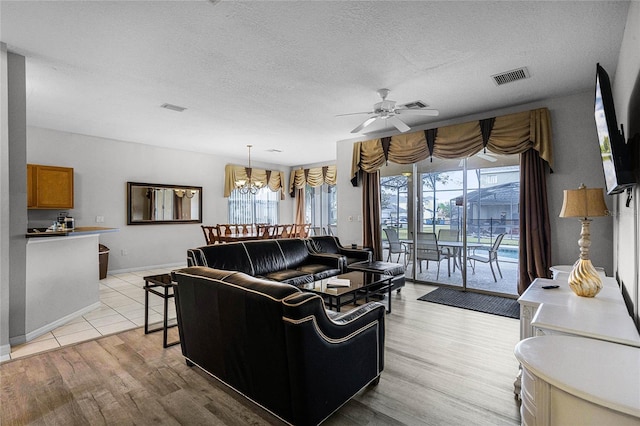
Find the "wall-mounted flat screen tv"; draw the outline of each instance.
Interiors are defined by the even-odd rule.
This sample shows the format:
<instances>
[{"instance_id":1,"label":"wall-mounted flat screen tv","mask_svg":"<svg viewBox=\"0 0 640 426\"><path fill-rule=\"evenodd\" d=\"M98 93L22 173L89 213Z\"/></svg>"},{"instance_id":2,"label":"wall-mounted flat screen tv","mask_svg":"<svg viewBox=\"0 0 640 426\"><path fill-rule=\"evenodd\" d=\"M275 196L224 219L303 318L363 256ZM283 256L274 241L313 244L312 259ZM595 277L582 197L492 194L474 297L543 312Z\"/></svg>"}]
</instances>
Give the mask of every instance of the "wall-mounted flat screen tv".
<instances>
[{"instance_id":1,"label":"wall-mounted flat screen tv","mask_svg":"<svg viewBox=\"0 0 640 426\"><path fill-rule=\"evenodd\" d=\"M605 70L597 63L596 87L595 92L595 109L594 113L606 185L607 193L612 194L621 193L636 183L633 168L632 156L625 142L624 134L618 128L614 105L609 77Z\"/></svg>"}]
</instances>

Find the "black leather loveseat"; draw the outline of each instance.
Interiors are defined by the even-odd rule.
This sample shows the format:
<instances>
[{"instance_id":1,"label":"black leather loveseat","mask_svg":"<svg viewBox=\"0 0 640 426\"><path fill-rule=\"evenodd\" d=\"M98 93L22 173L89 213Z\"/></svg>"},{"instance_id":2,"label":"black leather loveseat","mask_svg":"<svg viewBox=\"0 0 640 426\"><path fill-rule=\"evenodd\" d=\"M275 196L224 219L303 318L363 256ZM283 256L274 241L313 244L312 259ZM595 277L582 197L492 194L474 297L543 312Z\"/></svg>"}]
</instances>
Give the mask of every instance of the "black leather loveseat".
<instances>
[{"instance_id":1,"label":"black leather loveseat","mask_svg":"<svg viewBox=\"0 0 640 426\"><path fill-rule=\"evenodd\" d=\"M384 367L385 307L377 302L369 302L341 315L327 311L320 296L303 292L294 286L257 278L241 273L202 267L188 267L173 272L178 321L182 351L189 365L196 365L288 423L299 425L319 424L369 383L377 384Z\"/></svg>"},{"instance_id":2,"label":"black leather loveseat","mask_svg":"<svg viewBox=\"0 0 640 426\"><path fill-rule=\"evenodd\" d=\"M290 284L297 285L308 283L340 274L346 270L345 257L310 252L305 239L275 239L273 240L260 240L210 245L187 250L187 260L189 266L207 266L212 268L242 272L257 277L261 277Z\"/></svg>"},{"instance_id":3,"label":"black leather loveseat","mask_svg":"<svg viewBox=\"0 0 640 426\"><path fill-rule=\"evenodd\" d=\"M313 236L308 239L308 244L311 251L322 254L333 254L345 257L347 266L353 263L362 262L372 262L372 251L367 249L355 249L342 246L337 237L333 236L324 235L322 236Z\"/></svg>"}]
</instances>

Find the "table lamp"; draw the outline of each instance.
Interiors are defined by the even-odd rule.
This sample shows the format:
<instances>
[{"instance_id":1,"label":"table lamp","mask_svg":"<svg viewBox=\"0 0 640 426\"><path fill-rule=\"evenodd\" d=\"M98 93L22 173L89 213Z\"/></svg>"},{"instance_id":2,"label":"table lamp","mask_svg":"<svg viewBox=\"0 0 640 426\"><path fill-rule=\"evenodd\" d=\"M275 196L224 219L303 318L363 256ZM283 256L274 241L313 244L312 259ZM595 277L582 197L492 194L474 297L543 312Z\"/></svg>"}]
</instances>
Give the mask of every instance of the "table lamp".
<instances>
[{"instance_id":1,"label":"table lamp","mask_svg":"<svg viewBox=\"0 0 640 426\"><path fill-rule=\"evenodd\" d=\"M607 216L607 207L605 203L602 188L586 188L582 183L578 189L570 190L564 190L564 195L563 204L559 217L579 217L582 224L581 233L581 238L577 241L580 248L580 257L574 265L569 275L568 282L569 286L578 296L589 297L593 297L602 289L602 282L600 276L593 266L589 258L589 249L591 244L590 237L590 217Z\"/></svg>"}]
</instances>

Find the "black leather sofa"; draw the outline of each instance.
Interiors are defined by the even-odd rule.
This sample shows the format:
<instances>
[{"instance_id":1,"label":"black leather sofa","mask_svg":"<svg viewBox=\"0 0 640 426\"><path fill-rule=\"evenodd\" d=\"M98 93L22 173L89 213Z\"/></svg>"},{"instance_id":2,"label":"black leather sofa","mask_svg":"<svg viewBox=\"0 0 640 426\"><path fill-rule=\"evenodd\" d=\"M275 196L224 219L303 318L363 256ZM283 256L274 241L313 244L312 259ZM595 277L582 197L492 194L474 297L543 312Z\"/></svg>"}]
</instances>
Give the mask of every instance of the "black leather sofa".
<instances>
[{"instance_id":1,"label":"black leather sofa","mask_svg":"<svg viewBox=\"0 0 640 426\"><path fill-rule=\"evenodd\" d=\"M310 250L319 254L331 254L346 257L346 269L342 272L355 271L364 271L393 276L392 283L392 290L396 290L399 293L405 284L405 267L401 264L378 261L374 261L372 251L368 249L354 249L345 247L341 245L337 237L333 236L313 236L308 239Z\"/></svg>"},{"instance_id":2,"label":"black leather sofa","mask_svg":"<svg viewBox=\"0 0 640 426\"><path fill-rule=\"evenodd\" d=\"M287 422L296 425L311 425L320 423L367 385L377 384L384 367L385 307L377 302L366 303L348 312L338 314L327 311L320 296L303 292L294 286L256 278L242 273L202 267L189 267L173 271L173 278L176 282L175 295L182 351L188 365L196 365L248 398Z\"/></svg>"},{"instance_id":3,"label":"black leather sofa","mask_svg":"<svg viewBox=\"0 0 640 426\"><path fill-rule=\"evenodd\" d=\"M212 268L242 272L257 277L261 277L290 284L297 285L308 283L329 277L341 274L346 268L344 257L310 252L304 239L276 239L272 240L260 240L210 245L187 250L187 262L189 266L206 266Z\"/></svg>"},{"instance_id":4,"label":"black leather sofa","mask_svg":"<svg viewBox=\"0 0 640 426\"><path fill-rule=\"evenodd\" d=\"M372 251L367 249L358 249L348 248L341 245L337 237L333 236L311 236L308 240L310 250L316 253L323 254L332 254L346 257L346 266L358 262L372 262Z\"/></svg>"}]
</instances>

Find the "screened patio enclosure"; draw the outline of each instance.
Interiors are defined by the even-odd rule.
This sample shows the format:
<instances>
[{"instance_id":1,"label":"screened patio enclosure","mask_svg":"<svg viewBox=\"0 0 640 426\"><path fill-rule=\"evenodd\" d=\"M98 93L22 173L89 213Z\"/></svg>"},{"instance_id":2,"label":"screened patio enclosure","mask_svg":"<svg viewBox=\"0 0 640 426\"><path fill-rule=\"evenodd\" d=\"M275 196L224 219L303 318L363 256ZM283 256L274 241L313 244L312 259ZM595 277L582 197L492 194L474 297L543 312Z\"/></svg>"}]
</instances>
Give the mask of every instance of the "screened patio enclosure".
<instances>
[{"instance_id":1,"label":"screened patio enclosure","mask_svg":"<svg viewBox=\"0 0 640 426\"><path fill-rule=\"evenodd\" d=\"M417 282L429 283L513 296L517 295L517 270L519 231L519 168L517 155L504 156L492 154L481 156L475 156L462 160L447 160L441 159L425 160L413 165L399 165L391 163L381 168L381 228L395 227L406 251L406 261L401 254L400 262L406 262L406 276ZM483 253L488 256L488 250L501 233L501 241L497 253L497 262L486 263L469 261L466 256ZM420 240L426 238L428 234L435 235L438 246L426 251ZM388 249L383 249L383 260L389 259ZM434 260L432 250L439 250L438 261ZM395 252L390 259L395 262L399 256ZM388 242L384 241L383 247L388 247ZM381 237L386 238L384 230Z\"/></svg>"}]
</instances>

